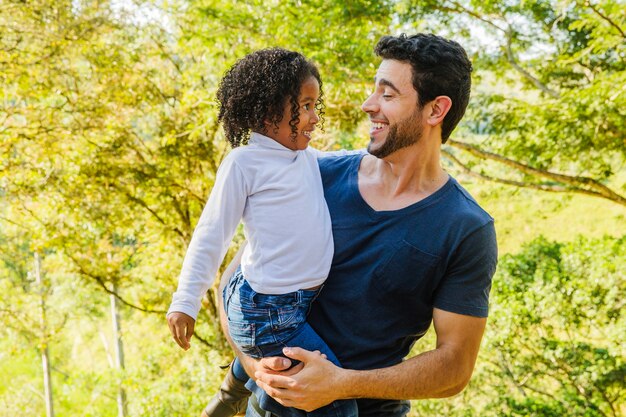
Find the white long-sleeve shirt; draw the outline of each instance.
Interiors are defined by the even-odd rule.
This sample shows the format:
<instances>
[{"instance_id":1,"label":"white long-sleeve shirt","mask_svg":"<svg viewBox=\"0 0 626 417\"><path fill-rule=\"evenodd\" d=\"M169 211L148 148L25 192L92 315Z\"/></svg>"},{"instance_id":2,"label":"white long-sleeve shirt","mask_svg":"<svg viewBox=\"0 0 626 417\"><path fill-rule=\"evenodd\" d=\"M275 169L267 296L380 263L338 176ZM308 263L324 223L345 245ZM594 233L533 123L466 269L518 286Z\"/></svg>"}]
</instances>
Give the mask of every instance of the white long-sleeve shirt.
<instances>
[{"instance_id":1,"label":"white long-sleeve shirt","mask_svg":"<svg viewBox=\"0 0 626 417\"><path fill-rule=\"evenodd\" d=\"M324 282L328 274L334 250L330 218L325 200L317 159L319 151L311 148L301 151L290 150L272 139L257 133L252 133L249 144L232 150L219 167L213 189L196 227L185 257L178 285L168 312L182 312L196 319L201 306L201 300L213 281L239 223L243 220L245 234L248 244L244 250L241 263L242 272L255 292L270 294L280 294L317 286Z\"/></svg>"}]
</instances>

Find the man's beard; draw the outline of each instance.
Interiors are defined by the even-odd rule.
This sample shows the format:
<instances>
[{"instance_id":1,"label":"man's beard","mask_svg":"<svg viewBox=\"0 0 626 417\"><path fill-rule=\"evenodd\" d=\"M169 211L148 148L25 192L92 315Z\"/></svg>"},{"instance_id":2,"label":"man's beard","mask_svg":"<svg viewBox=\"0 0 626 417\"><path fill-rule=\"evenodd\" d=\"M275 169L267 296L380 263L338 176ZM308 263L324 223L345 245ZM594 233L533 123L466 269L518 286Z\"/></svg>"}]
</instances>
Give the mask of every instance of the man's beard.
<instances>
[{"instance_id":1,"label":"man's beard","mask_svg":"<svg viewBox=\"0 0 626 417\"><path fill-rule=\"evenodd\" d=\"M367 149L370 154L380 159L384 158L401 149L412 145L418 142L422 136L423 130L419 111L416 111L413 115L402 121L389 127L389 131L385 140L385 141L380 148L372 150L371 141Z\"/></svg>"}]
</instances>

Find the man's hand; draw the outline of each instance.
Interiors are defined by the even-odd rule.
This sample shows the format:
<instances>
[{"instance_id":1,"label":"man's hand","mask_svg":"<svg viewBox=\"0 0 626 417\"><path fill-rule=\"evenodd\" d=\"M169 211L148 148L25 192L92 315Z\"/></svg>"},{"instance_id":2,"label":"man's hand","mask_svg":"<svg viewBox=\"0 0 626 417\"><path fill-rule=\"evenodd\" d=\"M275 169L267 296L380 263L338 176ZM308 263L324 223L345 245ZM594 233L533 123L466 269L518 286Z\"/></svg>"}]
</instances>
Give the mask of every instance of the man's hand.
<instances>
[{"instance_id":1,"label":"man's hand","mask_svg":"<svg viewBox=\"0 0 626 417\"><path fill-rule=\"evenodd\" d=\"M254 375L258 386L260 387L281 404L287 407L294 407L307 411L311 411L321 407L341 398L341 375L344 370L336 366L317 351L313 352L295 347L293 348L286 348L282 351L286 356L303 362L288 372L292 375L261 370L257 370ZM294 373L290 372L299 367L298 371Z\"/></svg>"},{"instance_id":2,"label":"man's hand","mask_svg":"<svg viewBox=\"0 0 626 417\"><path fill-rule=\"evenodd\" d=\"M291 362L289 359L282 357L268 357L260 359L255 359L246 355L239 353L238 357L247 374L254 376L256 372L260 372L270 374L278 374L288 376L293 375L300 371L303 367L303 365L299 364L290 369Z\"/></svg>"},{"instance_id":3,"label":"man's hand","mask_svg":"<svg viewBox=\"0 0 626 417\"><path fill-rule=\"evenodd\" d=\"M182 349L187 350L190 348L190 341L194 332L195 320L187 314L180 312L173 312L167 315L167 319L169 328L175 341Z\"/></svg>"}]
</instances>

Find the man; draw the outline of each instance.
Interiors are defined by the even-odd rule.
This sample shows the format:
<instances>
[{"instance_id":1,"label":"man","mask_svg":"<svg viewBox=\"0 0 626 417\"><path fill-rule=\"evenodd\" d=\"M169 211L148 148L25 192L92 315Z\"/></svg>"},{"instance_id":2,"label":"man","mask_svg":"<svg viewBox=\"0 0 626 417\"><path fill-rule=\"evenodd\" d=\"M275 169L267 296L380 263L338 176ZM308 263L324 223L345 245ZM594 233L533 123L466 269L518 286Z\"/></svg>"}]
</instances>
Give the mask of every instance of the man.
<instances>
[{"instance_id":1,"label":"man","mask_svg":"<svg viewBox=\"0 0 626 417\"><path fill-rule=\"evenodd\" d=\"M311 411L338 399L358 398L360 416L405 416L409 411L408 399L439 398L457 394L466 386L472 374L486 322L489 290L497 259L496 241L493 220L441 166L440 149L464 114L468 102L471 83L471 64L461 45L433 35L419 34L414 36L382 37L374 51L383 59L375 78L375 90L361 106L371 120L369 154L321 158L320 165L326 199L332 219L335 250L331 271L321 294L313 305L308 321L335 352L344 368L337 367L317 353L297 348L285 348L285 356L303 362L283 373L278 371L289 368L289 361L283 358L266 358L258 362L242 356L241 361L256 384L248 384L254 391L248 407L247 416L265 416L265 392L284 406ZM425 334L432 320L437 336L436 348L403 361L416 340Z\"/></svg>"}]
</instances>

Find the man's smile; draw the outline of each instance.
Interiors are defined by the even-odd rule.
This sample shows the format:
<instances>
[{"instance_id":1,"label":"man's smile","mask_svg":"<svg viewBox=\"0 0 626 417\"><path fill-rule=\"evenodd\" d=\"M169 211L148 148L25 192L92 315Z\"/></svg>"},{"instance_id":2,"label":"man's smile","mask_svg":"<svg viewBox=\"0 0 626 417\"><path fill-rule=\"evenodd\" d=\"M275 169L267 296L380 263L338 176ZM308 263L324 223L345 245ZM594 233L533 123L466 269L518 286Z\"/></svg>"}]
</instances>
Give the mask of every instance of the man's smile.
<instances>
[{"instance_id":1,"label":"man's smile","mask_svg":"<svg viewBox=\"0 0 626 417\"><path fill-rule=\"evenodd\" d=\"M378 134L387 128L390 125L386 122L378 121L371 121L370 135Z\"/></svg>"}]
</instances>

